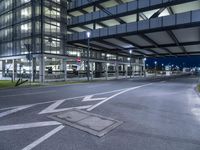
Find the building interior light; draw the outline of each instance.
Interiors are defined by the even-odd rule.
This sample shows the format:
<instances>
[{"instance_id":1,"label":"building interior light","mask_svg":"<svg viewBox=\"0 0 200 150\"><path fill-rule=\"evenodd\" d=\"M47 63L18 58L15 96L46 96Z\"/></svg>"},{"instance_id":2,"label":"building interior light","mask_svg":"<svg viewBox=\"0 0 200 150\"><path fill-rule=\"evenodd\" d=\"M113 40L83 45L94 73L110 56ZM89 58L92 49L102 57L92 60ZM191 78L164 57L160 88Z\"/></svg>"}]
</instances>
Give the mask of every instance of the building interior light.
<instances>
[{"instance_id":1,"label":"building interior light","mask_svg":"<svg viewBox=\"0 0 200 150\"><path fill-rule=\"evenodd\" d=\"M28 24L23 24L25 25L21 25L21 30L23 30L27 31L28 29Z\"/></svg>"}]
</instances>

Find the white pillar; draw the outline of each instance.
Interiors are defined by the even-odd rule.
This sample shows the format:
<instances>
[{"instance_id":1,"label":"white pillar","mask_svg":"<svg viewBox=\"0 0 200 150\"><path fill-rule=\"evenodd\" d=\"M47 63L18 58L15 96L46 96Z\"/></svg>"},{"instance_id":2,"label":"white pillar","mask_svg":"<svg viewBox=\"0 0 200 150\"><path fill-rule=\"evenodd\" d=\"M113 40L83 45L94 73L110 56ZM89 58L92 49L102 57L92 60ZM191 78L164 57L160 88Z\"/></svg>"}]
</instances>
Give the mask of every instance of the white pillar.
<instances>
[{"instance_id":1,"label":"white pillar","mask_svg":"<svg viewBox=\"0 0 200 150\"><path fill-rule=\"evenodd\" d=\"M91 80L93 80L94 67L94 63L92 61L91 63Z\"/></svg>"},{"instance_id":2,"label":"white pillar","mask_svg":"<svg viewBox=\"0 0 200 150\"><path fill-rule=\"evenodd\" d=\"M64 80L67 81L67 64L65 60L63 64L65 65L63 65L64 73Z\"/></svg>"},{"instance_id":3,"label":"white pillar","mask_svg":"<svg viewBox=\"0 0 200 150\"><path fill-rule=\"evenodd\" d=\"M118 80L119 76L119 65L117 61L115 67L116 73L116 77Z\"/></svg>"},{"instance_id":4,"label":"white pillar","mask_svg":"<svg viewBox=\"0 0 200 150\"><path fill-rule=\"evenodd\" d=\"M108 66L107 62L105 66L106 76L106 80L108 80Z\"/></svg>"},{"instance_id":5,"label":"white pillar","mask_svg":"<svg viewBox=\"0 0 200 150\"><path fill-rule=\"evenodd\" d=\"M132 71L131 69L132 73L133 78L134 76L135 68L135 64L132 64Z\"/></svg>"},{"instance_id":6,"label":"white pillar","mask_svg":"<svg viewBox=\"0 0 200 150\"><path fill-rule=\"evenodd\" d=\"M68 80L67 79L67 72L66 59L62 59L61 62L61 68L64 74L64 81Z\"/></svg>"},{"instance_id":7,"label":"white pillar","mask_svg":"<svg viewBox=\"0 0 200 150\"><path fill-rule=\"evenodd\" d=\"M143 59L143 69L144 77L146 77L146 59Z\"/></svg>"},{"instance_id":8,"label":"white pillar","mask_svg":"<svg viewBox=\"0 0 200 150\"><path fill-rule=\"evenodd\" d=\"M13 64L12 76L12 80L15 81L17 71L17 67L16 60L14 59L11 61L13 62L12 66Z\"/></svg>"},{"instance_id":9,"label":"white pillar","mask_svg":"<svg viewBox=\"0 0 200 150\"><path fill-rule=\"evenodd\" d=\"M5 75L6 69L5 70L6 65L6 61L4 59L2 62L2 77L6 76Z\"/></svg>"},{"instance_id":10,"label":"white pillar","mask_svg":"<svg viewBox=\"0 0 200 150\"><path fill-rule=\"evenodd\" d=\"M0 63L0 79L4 76L2 75L3 73L3 64L1 60Z\"/></svg>"},{"instance_id":11,"label":"white pillar","mask_svg":"<svg viewBox=\"0 0 200 150\"><path fill-rule=\"evenodd\" d=\"M127 79L128 73L128 66L126 65L124 65L125 69L125 76Z\"/></svg>"},{"instance_id":12,"label":"white pillar","mask_svg":"<svg viewBox=\"0 0 200 150\"><path fill-rule=\"evenodd\" d=\"M40 59L39 57L40 61L39 66L39 70L40 82L43 83L45 82L45 64L44 55L40 55Z\"/></svg>"}]
</instances>

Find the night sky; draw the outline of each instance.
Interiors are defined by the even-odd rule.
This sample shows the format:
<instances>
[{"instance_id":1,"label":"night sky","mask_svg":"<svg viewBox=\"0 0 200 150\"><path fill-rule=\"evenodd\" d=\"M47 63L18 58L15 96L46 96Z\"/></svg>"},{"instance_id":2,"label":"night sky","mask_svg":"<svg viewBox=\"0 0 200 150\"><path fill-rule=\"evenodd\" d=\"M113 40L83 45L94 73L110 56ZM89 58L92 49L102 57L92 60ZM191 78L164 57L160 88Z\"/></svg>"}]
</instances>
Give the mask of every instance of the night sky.
<instances>
[{"instance_id":1,"label":"night sky","mask_svg":"<svg viewBox=\"0 0 200 150\"><path fill-rule=\"evenodd\" d=\"M147 58L146 63L146 65L147 63L149 67L153 67L155 66L154 62L157 61L158 65L159 66L163 65L161 64L168 65L172 65L176 66L176 65L180 67L181 68L185 67L189 68L194 67L200 67L200 56L186 56L184 57L173 57L157 58Z\"/></svg>"}]
</instances>

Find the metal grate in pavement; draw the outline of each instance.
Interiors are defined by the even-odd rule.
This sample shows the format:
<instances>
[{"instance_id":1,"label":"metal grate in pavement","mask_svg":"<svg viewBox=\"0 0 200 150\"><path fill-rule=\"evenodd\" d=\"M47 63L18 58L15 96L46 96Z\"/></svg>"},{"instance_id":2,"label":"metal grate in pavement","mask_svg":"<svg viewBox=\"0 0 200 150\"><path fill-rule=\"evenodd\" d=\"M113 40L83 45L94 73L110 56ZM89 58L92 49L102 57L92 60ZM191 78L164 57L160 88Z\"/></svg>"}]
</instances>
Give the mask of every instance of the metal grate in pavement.
<instances>
[{"instance_id":1,"label":"metal grate in pavement","mask_svg":"<svg viewBox=\"0 0 200 150\"><path fill-rule=\"evenodd\" d=\"M101 137L103 136L120 125L122 124L122 122L114 119L102 116L85 111L77 109L73 109L66 111L49 116L49 118L53 119L64 124L78 129L89 133L96 136Z\"/></svg>"}]
</instances>

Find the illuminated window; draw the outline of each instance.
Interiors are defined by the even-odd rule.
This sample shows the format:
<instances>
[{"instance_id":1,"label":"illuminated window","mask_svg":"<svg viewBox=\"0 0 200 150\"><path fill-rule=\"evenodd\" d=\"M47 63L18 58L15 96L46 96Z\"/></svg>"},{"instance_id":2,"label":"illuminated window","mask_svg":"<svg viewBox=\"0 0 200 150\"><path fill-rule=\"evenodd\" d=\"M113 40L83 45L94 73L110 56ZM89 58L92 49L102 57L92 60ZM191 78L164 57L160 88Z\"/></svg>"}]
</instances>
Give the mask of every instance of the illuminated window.
<instances>
[{"instance_id":1,"label":"illuminated window","mask_svg":"<svg viewBox=\"0 0 200 150\"><path fill-rule=\"evenodd\" d=\"M21 17L23 18L27 18L31 17L31 7L28 7L21 10Z\"/></svg>"}]
</instances>

